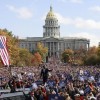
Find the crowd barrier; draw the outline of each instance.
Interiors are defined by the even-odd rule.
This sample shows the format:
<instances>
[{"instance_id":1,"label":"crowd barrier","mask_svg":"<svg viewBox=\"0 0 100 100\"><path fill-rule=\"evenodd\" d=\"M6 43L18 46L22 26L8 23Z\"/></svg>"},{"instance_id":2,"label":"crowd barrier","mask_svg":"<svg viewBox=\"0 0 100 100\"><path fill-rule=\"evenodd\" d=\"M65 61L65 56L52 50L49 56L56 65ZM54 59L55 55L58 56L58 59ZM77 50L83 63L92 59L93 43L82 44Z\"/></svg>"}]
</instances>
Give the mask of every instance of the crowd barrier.
<instances>
[{"instance_id":1,"label":"crowd barrier","mask_svg":"<svg viewBox=\"0 0 100 100\"><path fill-rule=\"evenodd\" d=\"M22 93L23 89L16 89L16 92L14 93L10 93L10 89L5 89L7 90L0 90L1 95L0 98L4 98L13 97L22 96L23 95L23 91ZM29 88L25 88L24 90L25 94L28 94L30 90Z\"/></svg>"}]
</instances>

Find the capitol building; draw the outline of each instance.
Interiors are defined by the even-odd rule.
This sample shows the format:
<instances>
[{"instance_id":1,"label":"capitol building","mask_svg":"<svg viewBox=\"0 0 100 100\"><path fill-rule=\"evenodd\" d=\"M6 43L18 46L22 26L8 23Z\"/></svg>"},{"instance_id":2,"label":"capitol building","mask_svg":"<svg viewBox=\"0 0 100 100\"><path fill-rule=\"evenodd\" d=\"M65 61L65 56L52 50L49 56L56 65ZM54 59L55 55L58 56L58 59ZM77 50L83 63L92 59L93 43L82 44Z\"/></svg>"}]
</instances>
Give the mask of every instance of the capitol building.
<instances>
[{"instance_id":1,"label":"capitol building","mask_svg":"<svg viewBox=\"0 0 100 100\"><path fill-rule=\"evenodd\" d=\"M20 39L19 44L19 45L21 48L25 48L29 49L29 51L37 50L36 49L38 41L39 42L43 43L46 48L47 46L48 50L48 56L52 56L53 55L59 57L62 53L64 50L69 48L73 50L78 50L82 48L85 50L88 50L89 48L90 40L89 40L85 38L69 37L60 37L60 26L58 22L58 20L54 12L53 11L52 6L50 6L50 10L47 15L45 21L45 25L43 27L43 37L28 37L25 39Z\"/></svg>"}]
</instances>

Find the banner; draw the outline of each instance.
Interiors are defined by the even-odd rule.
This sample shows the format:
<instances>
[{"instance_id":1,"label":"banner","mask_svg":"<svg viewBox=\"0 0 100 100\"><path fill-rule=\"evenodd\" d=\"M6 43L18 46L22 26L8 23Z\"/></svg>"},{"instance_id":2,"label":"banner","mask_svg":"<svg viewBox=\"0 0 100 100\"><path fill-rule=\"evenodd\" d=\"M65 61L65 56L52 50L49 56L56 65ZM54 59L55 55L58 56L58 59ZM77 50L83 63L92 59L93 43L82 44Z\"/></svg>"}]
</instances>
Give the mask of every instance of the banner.
<instances>
[{"instance_id":1,"label":"banner","mask_svg":"<svg viewBox=\"0 0 100 100\"><path fill-rule=\"evenodd\" d=\"M4 65L8 65L9 67L9 57L6 45L6 37L4 36L0 36L0 55Z\"/></svg>"}]
</instances>

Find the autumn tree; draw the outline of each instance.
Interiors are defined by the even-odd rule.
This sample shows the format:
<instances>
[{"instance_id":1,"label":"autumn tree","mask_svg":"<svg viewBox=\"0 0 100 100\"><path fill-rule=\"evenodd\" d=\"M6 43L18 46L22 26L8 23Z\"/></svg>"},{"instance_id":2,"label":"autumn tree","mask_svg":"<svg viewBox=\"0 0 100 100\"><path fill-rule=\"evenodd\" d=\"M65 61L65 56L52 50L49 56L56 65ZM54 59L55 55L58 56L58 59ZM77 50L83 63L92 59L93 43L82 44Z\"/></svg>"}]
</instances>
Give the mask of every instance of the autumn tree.
<instances>
[{"instance_id":1,"label":"autumn tree","mask_svg":"<svg viewBox=\"0 0 100 100\"><path fill-rule=\"evenodd\" d=\"M10 64L14 64L15 58L16 60L18 56L19 58L18 45L18 38L13 35L11 31L10 33L7 29L0 29L0 35L2 36L6 36L7 42L7 47L9 55Z\"/></svg>"},{"instance_id":2,"label":"autumn tree","mask_svg":"<svg viewBox=\"0 0 100 100\"><path fill-rule=\"evenodd\" d=\"M46 57L48 53L48 48L47 47L43 47L45 46L40 42L38 42L37 45L37 53L38 51L41 56L43 61L45 61Z\"/></svg>"},{"instance_id":3,"label":"autumn tree","mask_svg":"<svg viewBox=\"0 0 100 100\"><path fill-rule=\"evenodd\" d=\"M97 54L97 47L95 46L92 47L91 46L87 52L88 55Z\"/></svg>"},{"instance_id":4,"label":"autumn tree","mask_svg":"<svg viewBox=\"0 0 100 100\"><path fill-rule=\"evenodd\" d=\"M17 65L21 66L25 66L25 65L29 66L32 65L31 61L33 56L29 51L29 50L21 48L19 50L19 56L20 60L16 62L17 64Z\"/></svg>"},{"instance_id":5,"label":"autumn tree","mask_svg":"<svg viewBox=\"0 0 100 100\"><path fill-rule=\"evenodd\" d=\"M40 52L35 52L33 56L32 61L33 65L37 65L41 64L42 60L42 58L40 54L38 53Z\"/></svg>"},{"instance_id":6,"label":"autumn tree","mask_svg":"<svg viewBox=\"0 0 100 100\"><path fill-rule=\"evenodd\" d=\"M74 51L70 49L66 49L62 54L62 61L66 63L66 62L70 62L72 58Z\"/></svg>"},{"instance_id":7,"label":"autumn tree","mask_svg":"<svg viewBox=\"0 0 100 100\"><path fill-rule=\"evenodd\" d=\"M89 48L88 52L87 50L87 55L85 56L83 60L85 65L95 65L100 64L100 48L98 47L92 46L94 47Z\"/></svg>"},{"instance_id":8,"label":"autumn tree","mask_svg":"<svg viewBox=\"0 0 100 100\"><path fill-rule=\"evenodd\" d=\"M100 58L100 47L98 47L97 50L97 54Z\"/></svg>"},{"instance_id":9,"label":"autumn tree","mask_svg":"<svg viewBox=\"0 0 100 100\"><path fill-rule=\"evenodd\" d=\"M29 65L27 66L31 65L32 55L27 49L25 49L19 48L19 41L18 37L15 36L11 33L13 32L10 32L6 29L2 29L4 30L0 29L0 35L5 36L6 36L7 40L7 47L9 55L10 64L13 65L17 66L21 66L24 65L22 66Z\"/></svg>"}]
</instances>

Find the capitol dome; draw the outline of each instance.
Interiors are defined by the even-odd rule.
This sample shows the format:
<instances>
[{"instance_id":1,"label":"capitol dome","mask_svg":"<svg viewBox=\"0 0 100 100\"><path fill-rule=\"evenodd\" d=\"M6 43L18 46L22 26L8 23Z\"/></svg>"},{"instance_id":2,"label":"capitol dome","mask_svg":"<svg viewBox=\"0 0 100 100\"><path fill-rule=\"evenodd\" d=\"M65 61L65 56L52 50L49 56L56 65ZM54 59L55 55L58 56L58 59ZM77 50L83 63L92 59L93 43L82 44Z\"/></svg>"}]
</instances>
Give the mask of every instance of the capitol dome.
<instances>
[{"instance_id":1,"label":"capitol dome","mask_svg":"<svg viewBox=\"0 0 100 100\"><path fill-rule=\"evenodd\" d=\"M47 19L57 19L57 18L52 9L52 6L50 6L50 10L47 15L46 18Z\"/></svg>"}]
</instances>

